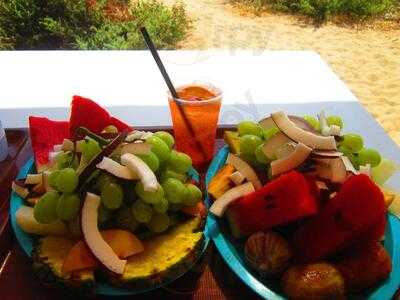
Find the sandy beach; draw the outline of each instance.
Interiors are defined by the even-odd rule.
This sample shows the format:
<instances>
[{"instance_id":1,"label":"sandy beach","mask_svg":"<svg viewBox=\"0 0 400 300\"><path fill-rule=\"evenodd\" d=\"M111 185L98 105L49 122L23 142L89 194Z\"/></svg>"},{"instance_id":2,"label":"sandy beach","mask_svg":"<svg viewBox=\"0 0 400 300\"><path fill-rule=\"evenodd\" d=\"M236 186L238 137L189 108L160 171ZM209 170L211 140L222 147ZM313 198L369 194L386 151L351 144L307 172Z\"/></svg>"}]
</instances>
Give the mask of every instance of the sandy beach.
<instances>
[{"instance_id":1,"label":"sandy beach","mask_svg":"<svg viewBox=\"0 0 400 300\"><path fill-rule=\"evenodd\" d=\"M344 81L365 107L378 121L395 141L400 145L400 24L376 22L361 26L340 25L329 23L317 28L294 16L267 12L257 15L236 6L232 6L229 1L217 0L183 0L189 15L193 20L193 28L185 40L180 43L179 47L185 49L232 48L246 48L264 50L313 50L318 52ZM170 5L175 0L162 0Z\"/></svg>"}]
</instances>

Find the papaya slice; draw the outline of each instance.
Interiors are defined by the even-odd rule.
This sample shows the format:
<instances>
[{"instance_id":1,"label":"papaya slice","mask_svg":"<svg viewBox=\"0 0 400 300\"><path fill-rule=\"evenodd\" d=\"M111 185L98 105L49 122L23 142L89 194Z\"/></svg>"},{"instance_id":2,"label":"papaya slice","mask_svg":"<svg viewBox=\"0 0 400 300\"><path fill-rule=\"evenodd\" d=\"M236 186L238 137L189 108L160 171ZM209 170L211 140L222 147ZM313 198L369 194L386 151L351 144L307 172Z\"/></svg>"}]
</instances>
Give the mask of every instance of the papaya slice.
<instances>
[{"instance_id":1,"label":"papaya slice","mask_svg":"<svg viewBox=\"0 0 400 300\"><path fill-rule=\"evenodd\" d=\"M214 199L218 199L221 196L228 190L231 188L231 181L229 177L231 175L235 172L235 168L232 165L228 164L224 166L223 166L213 178L210 182L208 188L208 192Z\"/></svg>"},{"instance_id":2,"label":"papaya slice","mask_svg":"<svg viewBox=\"0 0 400 300\"><path fill-rule=\"evenodd\" d=\"M144 248L142 243L135 235L128 231L119 229L112 229L108 230L100 231L103 238L119 258L126 258L144 251ZM62 269L64 273L77 271L87 269L93 269L97 267L98 263L96 259L89 249L84 241L78 241L71 249L68 253L64 261Z\"/></svg>"},{"instance_id":3,"label":"papaya slice","mask_svg":"<svg viewBox=\"0 0 400 300\"><path fill-rule=\"evenodd\" d=\"M63 140L69 136L69 123L66 121L54 121L44 117L29 116L29 129L31 141L32 148L34 156L36 166L38 173L44 171L48 167L49 159L49 152L53 150L54 145L58 144L62 144Z\"/></svg>"},{"instance_id":4,"label":"papaya slice","mask_svg":"<svg viewBox=\"0 0 400 300\"><path fill-rule=\"evenodd\" d=\"M71 104L70 126L69 127L71 137L73 136L77 128L84 127L96 134L100 134L104 128L109 125L113 125L117 128L119 132L130 128L130 126L118 119L112 116L102 107L94 101L90 99L74 95Z\"/></svg>"},{"instance_id":5,"label":"papaya slice","mask_svg":"<svg viewBox=\"0 0 400 300\"><path fill-rule=\"evenodd\" d=\"M207 209L203 202L198 202L196 205L192 206L185 206L180 210L186 214L190 216L198 216L204 218L207 214Z\"/></svg>"}]
</instances>

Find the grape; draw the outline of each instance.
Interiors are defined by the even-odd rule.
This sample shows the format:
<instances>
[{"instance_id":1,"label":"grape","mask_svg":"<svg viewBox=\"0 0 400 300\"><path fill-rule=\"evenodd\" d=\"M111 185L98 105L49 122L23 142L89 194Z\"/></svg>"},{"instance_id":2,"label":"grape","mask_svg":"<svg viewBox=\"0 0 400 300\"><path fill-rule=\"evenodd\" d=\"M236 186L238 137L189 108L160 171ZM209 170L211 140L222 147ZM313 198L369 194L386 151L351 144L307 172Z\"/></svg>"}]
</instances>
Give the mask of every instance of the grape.
<instances>
[{"instance_id":1,"label":"grape","mask_svg":"<svg viewBox=\"0 0 400 300\"><path fill-rule=\"evenodd\" d=\"M146 143L151 144L152 146L151 150L156 155L160 162L166 161L169 159L171 151L167 144L160 138L156 136L152 135L146 139Z\"/></svg>"},{"instance_id":2,"label":"grape","mask_svg":"<svg viewBox=\"0 0 400 300\"><path fill-rule=\"evenodd\" d=\"M171 150L171 155L169 160L168 163L168 167L172 170L177 172L181 174L187 173L190 169L192 165L192 159L187 154L173 150L172 152Z\"/></svg>"},{"instance_id":3,"label":"grape","mask_svg":"<svg viewBox=\"0 0 400 300\"><path fill-rule=\"evenodd\" d=\"M101 223L103 223L107 221L111 218L112 214L112 211L108 209L102 204L101 203L98 209L98 221Z\"/></svg>"},{"instance_id":4,"label":"grape","mask_svg":"<svg viewBox=\"0 0 400 300\"><path fill-rule=\"evenodd\" d=\"M48 176L48 182L51 187L56 188L57 184L57 179L60 173L60 171L59 170L55 170L51 172Z\"/></svg>"},{"instance_id":5,"label":"grape","mask_svg":"<svg viewBox=\"0 0 400 300\"><path fill-rule=\"evenodd\" d=\"M138 200L132 205L131 210L133 215L138 222L143 223L148 223L152 217L153 211L150 205L147 204L139 200Z\"/></svg>"},{"instance_id":6,"label":"grape","mask_svg":"<svg viewBox=\"0 0 400 300\"><path fill-rule=\"evenodd\" d=\"M152 152L151 151L148 155L140 154L136 155L145 162L153 172L155 172L159 169L160 163L158 157Z\"/></svg>"},{"instance_id":7,"label":"grape","mask_svg":"<svg viewBox=\"0 0 400 300\"><path fill-rule=\"evenodd\" d=\"M237 125L239 136L250 135L254 135L260 137L260 138L263 137L263 131L261 127L256 123L252 121L242 121Z\"/></svg>"},{"instance_id":8,"label":"grape","mask_svg":"<svg viewBox=\"0 0 400 300\"><path fill-rule=\"evenodd\" d=\"M315 117L310 115L306 115L303 117L308 124L312 126L315 130L319 131L321 130L319 120Z\"/></svg>"},{"instance_id":9,"label":"grape","mask_svg":"<svg viewBox=\"0 0 400 300\"><path fill-rule=\"evenodd\" d=\"M143 201L144 202L148 204L155 204L161 200L164 196L164 191L162 187L163 186L159 186L157 190L155 192L151 192L145 191L142 183L140 182L138 182L135 187L135 191L137 194Z\"/></svg>"},{"instance_id":10,"label":"grape","mask_svg":"<svg viewBox=\"0 0 400 300\"><path fill-rule=\"evenodd\" d=\"M80 209L80 199L77 194L63 194L59 199L57 209L57 214L59 219L64 221L68 221L72 219L77 216Z\"/></svg>"},{"instance_id":11,"label":"grape","mask_svg":"<svg viewBox=\"0 0 400 300\"><path fill-rule=\"evenodd\" d=\"M261 164L266 164L270 161L269 160L265 154L264 155L263 148L263 143L256 148L256 149L254 153L256 160Z\"/></svg>"},{"instance_id":12,"label":"grape","mask_svg":"<svg viewBox=\"0 0 400 300\"><path fill-rule=\"evenodd\" d=\"M188 190L188 195L185 200L183 205L192 206L196 204L200 201L202 200L202 193L201 191L196 185L192 184L187 184L186 186Z\"/></svg>"},{"instance_id":13,"label":"grape","mask_svg":"<svg viewBox=\"0 0 400 300\"><path fill-rule=\"evenodd\" d=\"M379 153L379 152L374 149L366 148L362 148L358 154L358 160L360 165L365 165L370 164L371 167L375 167L379 165L381 161L381 156Z\"/></svg>"},{"instance_id":14,"label":"grape","mask_svg":"<svg viewBox=\"0 0 400 300\"><path fill-rule=\"evenodd\" d=\"M156 212L161 213L166 213L169 207L169 205L168 200L164 197L157 202L158 203L153 204L153 208Z\"/></svg>"},{"instance_id":15,"label":"grape","mask_svg":"<svg viewBox=\"0 0 400 300\"><path fill-rule=\"evenodd\" d=\"M133 215L131 210L130 209L126 207L122 207L122 208L118 210L116 217L116 221L119 227L127 229L131 231L131 232L135 232L139 224L138 223Z\"/></svg>"},{"instance_id":16,"label":"grape","mask_svg":"<svg viewBox=\"0 0 400 300\"><path fill-rule=\"evenodd\" d=\"M72 154L71 152L63 152L59 154L55 157L56 164L56 168L60 170L65 168L69 166L71 164Z\"/></svg>"},{"instance_id":17,"label":"grape","mask_svg":"<svg viewBox=\"0 0 400 300\"><path fill-rule=\"evenodd\" d=\"M34 217L38 223L47 224L57 221L58 217L57 212L57 208L60 196L59 195L56 191L49 191L44 194L36 204L34 207Z\"/></svg>"},{"instance_id":18,"label":"grape","mask_svg":"<svg viewBox=\"0 0 400 300\"><path fill-rule=\"evenodd\" d=\"M118 133L118 128L116 126L112 125L109 125L105 127L102 131L104 133Z\"/></svg>"},{"instance_id":19,"label":"grape","mask_svg":"<svg viewBox=\"0 0 400 300\"><path fill-rule=\"evenodd\" d=\"M280 132L279 128L275 126L272 127L267 129L264 129L263 132L263 136L265 140L269 140L271 138L279 132Z\"/></svg>"},{"instance_id":20,"label":"grape","mask_svg":"<svg viewBox=\"0 0 400 300\"><path fill-rule=\"evenodd\" d=\"M341 117L333 115L326 117L327 125L329 126L334 125L338 126L342 129L344 125L342 120Z\"/></svg>"},{"instance_id":21,"label":"grape","mask_svg":"<svg viewBox=\"0 0 400 300\"><path fill-rule=\"evenodd\" d=\"M161 182L162 182L169 178L174 178L186 183L187 177L185 174L181 174L167 168L168 169L163 170L161 174Z\"/></svg>"},{"instance_id":22,"label":"grape","mask_svg":"<svg viewBox=\"0 0 400 300\"><path fill-rule=\"evenodd\" d=\"M363 147L363 140L361 136L357 134L347 134L343 136L343 141L340 143L344 146L350 150L351 152L356 153L360 151Z\"/></svg>"},{"instance_id":23,"label":"grape","mask_svg":"<svg viewBox=\"0 0 400 300\"><path fill-rule=\"evenodd\" d=\"M86 162L90 162L92 158L99 154L101 152L101 148L98 142L95 140L89 137L86 137L84 142L82 143L81 144L81 149L83 158Z\"/></svg>"},{"instance_id":24,"label":"grape","mask_svg":"<svg viewBox=\"0 0 400 300\"><path fill-rule=\"evenodd\" d=\"M154 133L154 136L158 137L164 141L168 146L171 150L173 148L174 142L175 144L174 138L170 133L163 131L159 131Z\"/></svg>"},{"instance_id":25,"label":"grape","mask_svg":"<svg viewBox=\"0 0 400 300\"><path fill-rule=\"evenodd\" d=\"M119 184L115 183L109 183L109 184L103 187L101 191L101 201L105 208L110 209L117 209L121 206L124 194L122 188Z\"/></svg>"},{"instance_id":26,"label":"grape","mask_svg":"<svg viewBox=\"0 0 400 300\"><path fill-rule=\"evenodd\" d=\"M56 183L57 190L64 193L72 193L76 188L78 184L79 180L78 176L75 170L71 168L66 168L62 170L61 169L57 178Z\"/></svg>"},{"instance_id":27,"label":"grape","mask_svg":"<svg viewBox=\"0 0 400 300\"><path fill-rule=\"evenodd\" d=\"M180 181L176 179L172 178L169 178L161 184L164 190L166 198L167 198L168 202L173 203L183 203L186 199L188 195L188 190L184 184Z\"/></svg>"},{"instance_id":28,"label":"grape","mask_svg":"<svg viewBox=\"0 0 400 300\"><path fill-rule=\"evenodd\" d=\"M152 232L157 233L161 233L167 230L170 224L170 220L168 215L163 213L154 213L150 221L147 225Z\"/></svg>"},{"instance_id":29,"label":"grape","mask_svg":"<svg viewBox=\"0 0 400 300\"><path fill-rule=\"evenodd\" d=\"M100 192L105 186L106 186L110 184L111 183L116 183L116 178L108 174L103 172L98 177L96 181L96 186Z\"/></svg>"},{"instance_id":30,"label":"grape","mask_svg":"<svg viewBox=\"0 0 400 300\"><path fill-rule=\"evenodd\" d=\"M240 137L240 149L241 153L248 154L254 154L255 151L257 147L263 143L262 139L260 137L253 135L245 135Z\"/></svg>"}]
</instances>

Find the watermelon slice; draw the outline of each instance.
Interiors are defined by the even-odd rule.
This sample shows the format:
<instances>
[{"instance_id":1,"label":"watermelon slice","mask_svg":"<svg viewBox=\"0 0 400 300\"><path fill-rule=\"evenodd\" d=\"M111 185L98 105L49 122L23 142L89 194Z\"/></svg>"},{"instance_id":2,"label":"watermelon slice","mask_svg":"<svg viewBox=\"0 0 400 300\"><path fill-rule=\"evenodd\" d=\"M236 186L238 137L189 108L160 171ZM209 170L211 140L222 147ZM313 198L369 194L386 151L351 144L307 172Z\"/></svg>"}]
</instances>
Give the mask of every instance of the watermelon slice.
<instances>
[{"instance_id":1,"label":"watermelon slice","mask_svg":"<svg viewBox=\"0 0 400 300\"><path fill-rule=\"evenodd\" d=\"M36 167L38 172L44 171L48 166L49 160L49 152L53 150L54 145L63 143L64 138L69 137L69 123L66 121L56 121L50 120L44 117L29 116L29 128L32 147L33 152L35 160Z\"/></svg>"},{"instance_id":2,"label":"watermelon slice","mask_svg":"<svg viewBox=\"0 0 400 300\"><path fill-rule=\"evenodd\" d=\"M349 178L342 186L337 195L326 204L318 215L299 227L292 237L291 241L299 262L311 262L320 260L330 256L350 245L361 240L369 239L378 241L385 229L385 217L386 209L383 195L380 189L365 175L357 175Z\"/></svg>"},{"instance_id":3,"label":"watermelon slice","mask_svg":"<svg viewBox=\"0 0 400 300\"><path fill-rule=\"evenodd\" d=\"M288 223L316 213L318 208L314 194L308 181L301 173L293 171L279 177L258 190L238 200L231 205L226 213L227 218L233 235L238 238L249 235L255 232L265 230L274 226Z\"/></svg>"},{"instance_id":4,"label":"watermelon slice","mask_svg":"<svg viewBox=\"0 0 400 300\"><path fill-rule=\"evenodd\" d=\"M71 103L70 130L70 135L73 136L75 132L78 127L85 127L91 131L97 134L101 133L102 130L109 125L114 125L120 132L126 129L130 129L130 126L123 122L112 116L102 107L92 100L79 96L73 96L73 99Z\"/></svg>"}]
</instances>

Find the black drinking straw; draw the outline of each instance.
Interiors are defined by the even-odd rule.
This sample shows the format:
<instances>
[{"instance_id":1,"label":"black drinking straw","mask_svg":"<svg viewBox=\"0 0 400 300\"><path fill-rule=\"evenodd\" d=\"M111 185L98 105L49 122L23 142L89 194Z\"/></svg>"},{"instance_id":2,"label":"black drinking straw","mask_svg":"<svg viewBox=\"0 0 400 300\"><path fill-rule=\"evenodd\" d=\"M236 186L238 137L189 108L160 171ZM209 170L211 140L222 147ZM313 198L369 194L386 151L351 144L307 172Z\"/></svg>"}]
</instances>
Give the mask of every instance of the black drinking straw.
<instances>
[{"instance_id":1,"label":"black drinking straw","mask_svg":"<svg viewBox=\"0 0 400 300\"><path fill-rule=\"evenodd\" d=\"M204 149L202 144L197 140L194 130L191 123L188 119L181 104L177 100L179 97L165 68L159 56L156 48L154 44L145 27L141 27L140 30L142 34L146 44L152 55L167 85L172 97L175 102L184 121L185 125L188 129L196 144L196 145L200 150L205 160L207 159L206 153Z\"/></svg>"}]
</instances>

